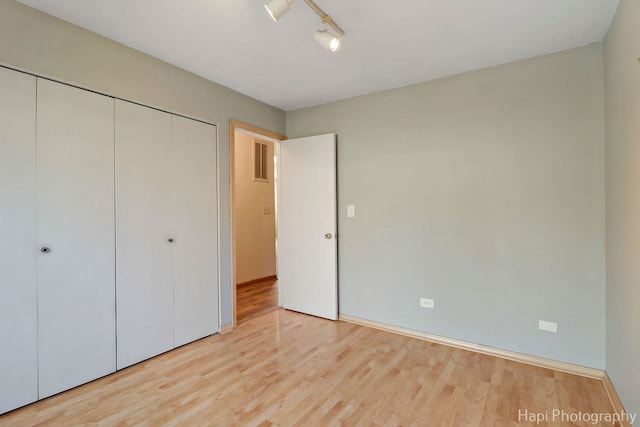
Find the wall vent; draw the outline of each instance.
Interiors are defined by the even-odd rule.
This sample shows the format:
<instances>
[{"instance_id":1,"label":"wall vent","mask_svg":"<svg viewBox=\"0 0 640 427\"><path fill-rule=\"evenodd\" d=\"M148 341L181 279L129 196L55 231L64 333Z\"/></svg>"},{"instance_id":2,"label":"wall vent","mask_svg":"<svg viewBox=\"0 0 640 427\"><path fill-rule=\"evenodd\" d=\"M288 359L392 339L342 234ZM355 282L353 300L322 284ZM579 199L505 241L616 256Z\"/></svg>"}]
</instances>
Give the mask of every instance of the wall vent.
<instances>
[{"instance_id":1,"label":"wall vent","mask_svg":"<svg viewBox=\"0 0 640 427\"><path fill-rule=\"evenodd\" d=\"M254 180L264 182L268 182L268 157L269 149L268 144L260 141L254 140Z\"/></svg>"}]
</instances>

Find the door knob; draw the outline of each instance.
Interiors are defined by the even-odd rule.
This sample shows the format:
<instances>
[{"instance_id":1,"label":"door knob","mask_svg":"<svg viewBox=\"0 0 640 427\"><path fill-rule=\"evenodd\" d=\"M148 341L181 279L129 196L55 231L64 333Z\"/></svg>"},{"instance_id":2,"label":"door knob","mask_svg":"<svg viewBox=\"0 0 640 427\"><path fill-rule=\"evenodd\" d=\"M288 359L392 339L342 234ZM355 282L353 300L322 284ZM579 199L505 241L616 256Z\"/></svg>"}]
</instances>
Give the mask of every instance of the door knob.
<instances>
[{"instance_id":1,"label":"door knob","mask_svg":"<svg viewBox=\"0 0 640 427\"><path fill-rule=\"evenodd\" d=\"M50 252L50 248L46 247L42 247L41 250L42 253L48 253Z\"/></svg>"},{"instance_id":2,"label":"door knob","mask_svg":"<svg viewBox=\"0 0 640 427\"><path fill-rule=\"evenodd\" d=\"M330 240L332 237L332 233L325 233L324 237L326 238L324 239Z\"/></svg>"},{"instance_id":3,"label":"door knob","mask_svg":"<svg viewBox=\"0 0 640 427\"><path fill-rule=\"evenodd\" d=\"M170 243L174 242L174 239L173 238L169 238L168 241Z\"/></svg>"}]
</instances>

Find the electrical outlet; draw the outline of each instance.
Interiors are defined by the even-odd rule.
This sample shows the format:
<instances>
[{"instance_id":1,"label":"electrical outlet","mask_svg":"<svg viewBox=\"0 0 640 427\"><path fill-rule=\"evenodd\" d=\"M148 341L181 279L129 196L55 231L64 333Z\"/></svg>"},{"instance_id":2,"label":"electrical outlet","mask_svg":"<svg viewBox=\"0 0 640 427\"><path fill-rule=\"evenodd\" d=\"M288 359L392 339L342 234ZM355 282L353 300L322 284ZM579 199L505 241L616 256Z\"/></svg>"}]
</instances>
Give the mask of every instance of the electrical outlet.
<instances>
[{"instance_id":1,"label":"electrical outlet","mask_svg":"<svg viewBox=\"0 0 640 427\"><path fill-rule=\"evenodd\" d=\"M554 322L545 321L543 320L539 320L539 329L542 330L554 333L557 333L558 328L558 324Z\"/></svg>"},{"instance_id":2,"label":"electrical outlet","mask_svg":"<svg viewBox=\"0 0 640 427\"><path fill-rule=\"evenodd\" d=\"M420 307L425 308L434 308L434 300L432 299L424 298L420 298Z\"/></svg>"}]
</instances>

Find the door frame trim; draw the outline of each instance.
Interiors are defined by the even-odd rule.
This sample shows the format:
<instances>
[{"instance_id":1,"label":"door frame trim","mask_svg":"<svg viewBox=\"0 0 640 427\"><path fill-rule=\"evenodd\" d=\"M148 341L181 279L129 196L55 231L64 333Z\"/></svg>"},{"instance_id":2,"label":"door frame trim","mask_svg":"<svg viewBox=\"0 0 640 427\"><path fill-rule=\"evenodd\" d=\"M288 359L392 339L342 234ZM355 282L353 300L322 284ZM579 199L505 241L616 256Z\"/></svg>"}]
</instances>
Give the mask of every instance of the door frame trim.
<instances>
[{"instance_id":1,"label":"door frame trim","mask_svg":"<svg viewBox=\"0 0 640 427\"><path fill-rule=\"evenodd\" d=\"M230 120L229 125L230 155L230 212L231 234L231 259L232 263L231 274L232 300L232 327L234 330L237 326L237 292L235 280L236 276L236 247L235 240L236 236L234 220L234 213L235 171L235 135L237 130L242 130L254 133L272 139L280 141L288 139L286 136L270 131L236 120Z\"/></svg>"}]
</instances>

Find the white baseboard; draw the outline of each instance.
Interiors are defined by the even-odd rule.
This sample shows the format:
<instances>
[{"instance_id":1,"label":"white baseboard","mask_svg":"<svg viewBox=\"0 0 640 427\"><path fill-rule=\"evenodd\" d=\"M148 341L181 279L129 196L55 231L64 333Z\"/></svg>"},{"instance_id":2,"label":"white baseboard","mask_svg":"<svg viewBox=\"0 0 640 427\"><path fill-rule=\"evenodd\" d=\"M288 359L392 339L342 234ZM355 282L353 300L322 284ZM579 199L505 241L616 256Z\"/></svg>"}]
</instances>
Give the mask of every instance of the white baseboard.
<instances>
[{"instance_id":1,"label":"white baseboard","mask_svg":"<svg viewBox=\"0 0 640 427\"><path fill-rule=\"evenodd\" d=\"M340 314L338 319L347 322L357 324L406 336L417 338L427 341L485 354L548 369L595 379L603 380L607 374L601 370L549 359L541 357L496 348L431 334L378 322L347 315Z\"/></svg>"}]
</instances>

